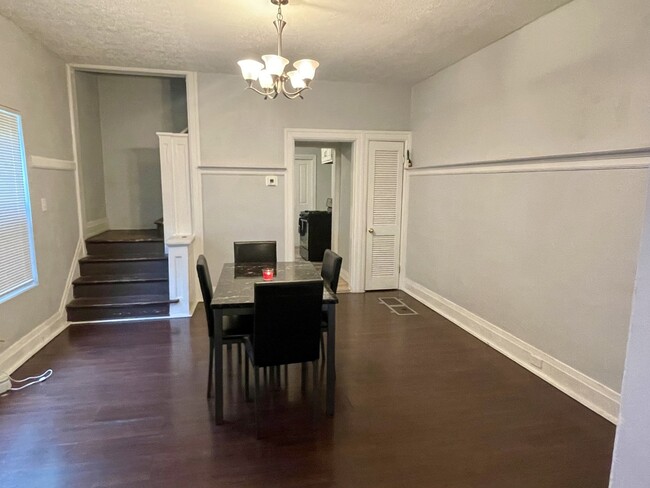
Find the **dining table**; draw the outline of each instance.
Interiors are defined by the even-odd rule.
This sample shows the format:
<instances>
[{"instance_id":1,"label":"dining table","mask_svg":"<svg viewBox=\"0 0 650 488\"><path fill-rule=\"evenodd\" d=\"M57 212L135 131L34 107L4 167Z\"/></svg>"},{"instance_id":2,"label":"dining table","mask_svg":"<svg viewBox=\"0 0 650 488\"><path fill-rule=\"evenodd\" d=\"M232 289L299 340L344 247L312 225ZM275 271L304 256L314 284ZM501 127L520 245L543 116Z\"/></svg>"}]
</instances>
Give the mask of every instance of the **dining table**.
<instances>
[{"instance_id":1,"label":"dining table","mask_svg":"<svg viewBox=\"0 0 650 488\"><path fill-rule=\"evenodd\" d=\"M254 315L254 284L263 281L262 269L272 267L274 271L273 281L286 282L322 279L319 272L310 261L295 262L278 262L273 264L245 263L241 264L229 263L224 264L211 301L211 307L214 318L214 374L215 388L214 411L216 424L222 424L224 420L223 411L223 389L224 385L223 368L223 347L222 336L224 316ZM336 307L338 300L336 294L325 284L323 291L323 308L327 316L326 375L326 412L328 416L334 416L335 398L335 380Z\"/></svg>"}]
</instances>

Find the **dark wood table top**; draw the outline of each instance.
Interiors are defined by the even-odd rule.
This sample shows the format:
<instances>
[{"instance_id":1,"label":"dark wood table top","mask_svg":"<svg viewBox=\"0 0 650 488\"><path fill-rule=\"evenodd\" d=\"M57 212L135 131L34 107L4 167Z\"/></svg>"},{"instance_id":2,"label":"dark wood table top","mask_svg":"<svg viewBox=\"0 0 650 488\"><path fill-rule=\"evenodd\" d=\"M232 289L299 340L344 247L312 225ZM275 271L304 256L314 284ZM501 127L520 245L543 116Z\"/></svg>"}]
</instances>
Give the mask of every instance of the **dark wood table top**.
<instances>
[{"instance_id":1,"label":"dark wood table top","mask_svg":"<svg viewBox=\"0 0 650 488\"><path fill-rule=\"evenodd\" d=\"M252 264L242 264L226 263L223 267L211 303L211 308L245 308L254 306L254 283L263 282L262 275L262 268L273 267L272 265ZM293 281L316 280L321 278L319 273L310 262L277 262L275 266L274 281ZM325 285L323 295L323 303L328 304L338 303L338 297Z\"/></svg>"}]
</instances>

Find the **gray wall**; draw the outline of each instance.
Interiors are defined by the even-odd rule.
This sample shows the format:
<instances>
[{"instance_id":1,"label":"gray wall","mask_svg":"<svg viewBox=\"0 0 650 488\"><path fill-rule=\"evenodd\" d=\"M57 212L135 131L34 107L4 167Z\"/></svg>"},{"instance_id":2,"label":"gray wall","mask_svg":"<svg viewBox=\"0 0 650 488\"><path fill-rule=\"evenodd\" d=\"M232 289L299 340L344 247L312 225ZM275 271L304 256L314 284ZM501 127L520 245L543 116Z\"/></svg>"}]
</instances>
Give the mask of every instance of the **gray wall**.
<instances>
[{"instance_id":1,"label":"gray wall","mask_svg":"<svg viewBox=\"0 0 650 488\"><path fill-rule=\"evenodd\" d=\"M407 277L489 321L618 392L620 389L647 179L647 170L619 170L413 176L408 207ZM417 166L438 165L549 156L570 152L615 151L623 148L650 147L650 45L649 32L650 4L644 0L576 0L414 87L412 100L413 160Z\"/></svg>"},{"instance_id":2,"label":"gray wall","mask_svg":"<svg viewBox=\"0 0 650 488\"><path fill-rule=\"evenodd\" d=\"M650 325L650 194L649 192L645 210L645 218L643 235L637 270L636 281L622 392L622 402L619 426L617 430L610 487L615 488L644 488L650 486L650 422L648 408L650 402Z\"/></svg>"},{"instance_id":3,"label":"gray wall","mask_svg":"<svg viewBox=\"0 0 650 488\"><path fill-rule=\"evenodd\" d=\"M106 206L109 224L112 229L135 229L155 227L153 222L162 216L162 200L158 138L155 132L179 132L187 126L184 80L143 76L99 75L99 91L104 171L106 190Z\"/></svg>"},{"instance_id":4,"label":"gray wall","mask_svg":"<svg viewBox=\"0 0 650 488\"><path fill-rule=\"evenodd\" d=\"M98 75L77 71L75 75L75 83L77 106L78 161L81 173L85 218L86 223L107 218L102 143L98 81Z\"/></svg>"},{"instance_id":5,"label":"gray wall","mask_svg":"<svg viewBox=\"0 0 650 488\"><path fill-rule=\"evenodd\" d=\"M285 247L284 238L284 194L285 176L279 176L277 187L266 187L264 175L245 174L241 175L216 175L204 174L201 179L203 187L204 250L212 272L215 287L223 263L234 261L233 246L234 241L259 240L275 240L278 244L277 252L279 260L284 260Z\"/></svg>"},{"instance_id":6,"label":"gray wall","mask_svg":"<svg viewBox=\"0 0 650 488\"><path fill-rule=\"evenodd\" d=\"M237 76L200 73L198 79L201 150L201 164L207 166L239 167L244 174L247 168L272 167L284 167L284 128L364 129L369 130L408 130L410 94L409 88L351 83L316 82L304 100L285 100L265 101L259 96L245 90L243 81ZM201 177L203 197L204 243L206 255L212 268L219 270L222 263L233 260L232 244L234 240L261 239L278 240L278 256L284 260L284 177L279 177L279 186L274 188L264 187L264 176L247 174L236 175L205 174Z\"/></svg>"},{"instance_id":7,"label":"gray wall","mask_svg":"<svg viewBox=\"0 0 650 488\"><path fill-rule=\"evenodd\" d=\"M603 151L650 146L650 92L647 81L650 77L650 3L645 0L575 0L414 87L412 103L413 158L416 165L446 164L580 152Z\"/></svg>"},{"instance_id":8,"label":"gray wall","mask_svg":"<svg viewBox=\"0 0 650 488\"><path fill-rule=\"evenodd\" d=\"M316 81L304 100L294 100L278 99L269 101L245 89L245 84L240 76L201 73L198 78L201 146L201 164L212 165L255 167L284 167L284 128L352 129L367 130L409 130L409 117L410 91L406 86L386 86L369 84Z\"/></svg>"},{"instance_id":9,"label":"gray wall","mask_svg":"<svg viewBox=\"0 0 650 488\"><path fill-rule=\"evenodd\" d=\"M58 311L68 273L73 263L74 253L79 236L74 172L36 169L29 169L29 180L39 282L38 286L0 305L0 316L2 320L0 336L6 342L0 342L0 353ZM0 45L11 48L0 49L0 105L18 110L22 115L27 158L34 155L58 159L72 160L73 156L65 70L65 63L4 18L0 16ZM41 212L40 206L40 198L47 198L48 212Z\"/></svg>"}]
</instances>

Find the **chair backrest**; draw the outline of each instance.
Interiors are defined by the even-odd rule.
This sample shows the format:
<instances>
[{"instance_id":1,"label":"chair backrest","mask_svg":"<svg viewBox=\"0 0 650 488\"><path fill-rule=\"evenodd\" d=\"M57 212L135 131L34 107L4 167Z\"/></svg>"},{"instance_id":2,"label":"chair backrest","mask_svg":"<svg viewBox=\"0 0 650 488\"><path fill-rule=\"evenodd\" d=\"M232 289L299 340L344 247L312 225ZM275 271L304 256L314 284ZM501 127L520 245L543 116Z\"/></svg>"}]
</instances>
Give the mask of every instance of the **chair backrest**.
<instances>
[{"instance_id":1,"label":"chair backrest","mask_svg":"<svg viewBox=\"0 0 650 488\"><path fill-rule=\"evenodd\" d=\"M329 249L326 249L324 253L322 264L321 275L326 284L328 285L332 292L336 293L339 279L342 262L342 257L335 253Z\"/></svg>"},{"instance_id":2,"label":"chair backrest","mask_svg":"<svg viewBox=\"0 0 650 488\"><path fill-rule=\"evenodd\" d=\"M213 295L213 289L208 264L204 255L200 255L197 260L196 267L199 281L204 304L208 327L208 331L209 337L213 337L214 333L214 319L211 308L211 303Z\"/></svg>"},{"instance_id":3,"label":"chair backrest","mask_svg":"<svg viewBox=\"0 0 650 488\"><path fill-rule=\"evenodd\" d=\"M255 317L253 338L254 358L256 366L267 366L298 363L313 361L319 359L319 351L323 286L323 280L312 280L308 281L282 282L265 282L255 283L254 298Z\"/></svg>"},{"instance_id":4,"label":"chair backrest","mask_svg":"<svg viewBox=\"0 0 650 488\"><path fill-rule=\"evenodd\" d=\"M234 242L234 258L235 264L250 263L260 263L269 264L277 262L276 245L276 241L247 241L243 242Z\"/></svg>"}]
</instances>

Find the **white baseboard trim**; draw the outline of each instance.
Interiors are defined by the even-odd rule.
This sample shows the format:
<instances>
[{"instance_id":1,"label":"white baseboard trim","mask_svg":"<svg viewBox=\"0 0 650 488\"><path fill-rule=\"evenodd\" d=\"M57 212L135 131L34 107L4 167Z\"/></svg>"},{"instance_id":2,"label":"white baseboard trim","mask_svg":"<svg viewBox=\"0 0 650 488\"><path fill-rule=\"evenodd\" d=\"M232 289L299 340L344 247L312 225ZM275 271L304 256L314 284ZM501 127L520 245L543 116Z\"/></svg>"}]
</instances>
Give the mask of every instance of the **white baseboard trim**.
<instances>
[{"instance_id":1,"label":"white baseboard trim","mask_svg":"<svg viewBox=\"0 0 650 488\"><path fill-rule=\"evenodd\" d=\"M109 230L109 223L107 218L98 219L86 222L85 227L85 232L84 234L86 238L88 238Z\"/></svg>"},{"instance_id":2,"label":"white baseboard trim","mask_svg":"<svg viewBox=\"0 0 650 488\"><path fill-rule=\"evenodd\" d=\"M83 241L80 237L78 241L63 291L58 311L53 315L37 326L24 336L0 353L0 371L10 374L16 370L32 357L59 334L68 327L70 323L67 320L65 307L72 295L72 282L78 275L78 260L82 257L83 249Z\"/></svg>"},{"instance_id":3,"label":"white baseboard trim","mask_svg":"<svg viewBox=\"0 0 650 488\"><path fill-rule=\"evenodd\" d=\"M65 315L57 312L9 347L0 354L0 371L11 374L15 371L68 326Z\"/></svg>"},{"instance_id":4,"label":"white baseboard trim","mask_svg":"<svg viewBox=\"0 0 650 488\"><path fill-rule=\"evenodd\" d=\"M620 403L620 394L553 357L445 298L405 277L402 289L414 298L541 378L611 422L617 425Z\"/></svg>"}]
</instances>

